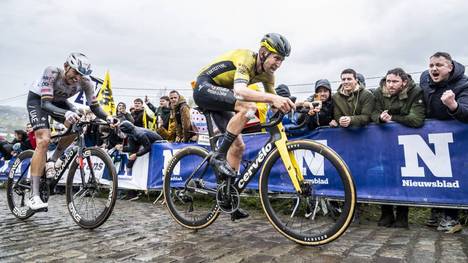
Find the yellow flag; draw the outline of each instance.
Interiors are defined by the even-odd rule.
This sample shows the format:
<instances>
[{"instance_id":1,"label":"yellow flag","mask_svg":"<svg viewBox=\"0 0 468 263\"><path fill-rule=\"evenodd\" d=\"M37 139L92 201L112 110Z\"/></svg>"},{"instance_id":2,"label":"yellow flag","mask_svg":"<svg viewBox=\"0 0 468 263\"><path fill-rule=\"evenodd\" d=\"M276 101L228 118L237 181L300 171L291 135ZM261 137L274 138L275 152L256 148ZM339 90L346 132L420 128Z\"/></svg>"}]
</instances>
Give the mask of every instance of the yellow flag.
<instances>
[{"instance_id":1,"label":"yellow flag","mask_svg":"<svg viewBox=\"0 0 468 263\"><path fill-rule=\"evenodd\" d=\"M106 71L106 72L103 84L98 94L97 99L104 111L111 115L115 115L116 113L116 108L113 97L112 92L110 77L109 71Z\"/></svg>"}]
</instances>

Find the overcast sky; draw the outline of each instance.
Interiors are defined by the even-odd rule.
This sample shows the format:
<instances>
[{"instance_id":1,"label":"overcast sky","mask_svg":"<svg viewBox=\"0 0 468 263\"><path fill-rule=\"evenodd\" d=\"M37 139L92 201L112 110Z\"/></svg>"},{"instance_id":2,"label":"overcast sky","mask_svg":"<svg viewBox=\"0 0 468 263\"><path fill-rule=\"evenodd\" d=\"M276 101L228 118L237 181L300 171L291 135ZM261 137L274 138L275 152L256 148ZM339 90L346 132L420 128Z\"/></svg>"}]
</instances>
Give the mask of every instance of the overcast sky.
<instances>
[{"instance_id":1,"label":"overcast sky","mask_svg":"<svg viewBox=\"0 0 468 263\"><path fill-rule=\"evenodd\" d=\"M62 66L65 59L70 52L83 52L90 58L94 69L93 75L102 78L106 69L110 71L116 101L130 102L134 97L148 95L155 100L165 90L179 89L186 95L191 95L189 82L195 78L199 69L224 52L238 48L258 49L260 39L267 32L277 32L287 36L292 46L292 53L277 72L277 83L296 84L312 83L319 78L327 78L332 81L339 79L339 73L345 68L351 67L368 77L381 76L389 69L400 66L408 72L417 72L427 68L428 57L436 51L445 51L451 53L453 58L464 65L468 65L468 1L434 1L430 0L412 1L317 1L243 1L198 1L108 0L104 1L72 0L0 0L0 105L25 106L27 93L32 82L40 77L46 65ZM314 87L310 85L291 86L292 92L301 97L307 96ZM376 81L368 80L368 86L374 86Z\"/></svg>"}]
</instances>

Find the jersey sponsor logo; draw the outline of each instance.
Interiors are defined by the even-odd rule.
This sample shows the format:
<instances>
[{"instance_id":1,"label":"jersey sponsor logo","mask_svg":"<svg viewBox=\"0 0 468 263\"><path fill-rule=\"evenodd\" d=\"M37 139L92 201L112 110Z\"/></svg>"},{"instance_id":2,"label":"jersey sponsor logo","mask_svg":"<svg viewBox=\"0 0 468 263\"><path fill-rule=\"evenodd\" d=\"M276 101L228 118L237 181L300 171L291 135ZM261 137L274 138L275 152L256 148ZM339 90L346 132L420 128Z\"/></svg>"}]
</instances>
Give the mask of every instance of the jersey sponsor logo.
<instances>
[{"instance_id":1,"label":"jersey sponsor logo","mask_svg":"<svg viewBox=\"0 0 468 263\"><path fill-rule=\"evenodd\" d=\"M29 113L32 126L33 125L39 121L37 114L37 111L36 110L33 110L29 111Z\"/></svg>"},{"instance_id":2,"label":"jersey sponsor logo","mask_svg":"<svg viewBox=\"0 0 468 263\"><path fill-rule=\"evenodd\" d=\"M212 65L205 71L201 74L205 74L211 77L212 78L214 78L219 75L226 72L237 69L236 68L232 61L222 61Z\"/></svg>"},{"instance_id":3,"label":"jersey sponsor logo","mask_svg":"<svg viewBox=\"0 0 468 263\"><path fill-rule=\"evenodd\" d=\"M249 76L249 71L248 67L244 64L240 64L239 66L238 64L237 72L240 74L247 76Z\"/></svg>"}]
</instances>

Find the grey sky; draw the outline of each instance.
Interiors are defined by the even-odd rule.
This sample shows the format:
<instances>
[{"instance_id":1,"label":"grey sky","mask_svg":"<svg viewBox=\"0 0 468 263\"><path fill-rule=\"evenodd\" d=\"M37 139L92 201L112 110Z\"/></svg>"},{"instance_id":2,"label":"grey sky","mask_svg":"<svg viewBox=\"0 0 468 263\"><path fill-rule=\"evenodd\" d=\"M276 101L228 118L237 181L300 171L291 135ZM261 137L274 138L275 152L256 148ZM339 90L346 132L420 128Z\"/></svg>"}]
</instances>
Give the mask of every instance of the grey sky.
<instances>
[{"instance_id":1,"label":"grey sky","mask_svg":"<svg viewBox=\"0 0 468 263\"><path fill-rule=\"evenodd\" d=\"M148 95L154 98L161 96L161 90L177 89L190 96L189 82L194 79L200 68L225 51L238 48L257 50L260 38L267 32L278 32L284 34L292 43L292 54L277 72L277 82L289 84L310 83L320 78L337 80L342 69L352 67L367 77L383 75L388 69L399 66L409 72L424 70L428 63L428 57L436 51L446 51L463 64L468 64L468 1L439 1L273 1L177 1L135 1L42 0L1 0L0 5L0 105L25 106L27 92L30 83L39 78L45 67L51 65L61 66L69 52L76 51L85 53L92 60L95 76L102 78L106 69L110 70L116 101L130 102L134 97ZM310 86L292 86L292 91L301 98L310 95L304 91L313 90ZM369 80L368 85L375 85L376 81Z\"/></svg>"}]
</instances>

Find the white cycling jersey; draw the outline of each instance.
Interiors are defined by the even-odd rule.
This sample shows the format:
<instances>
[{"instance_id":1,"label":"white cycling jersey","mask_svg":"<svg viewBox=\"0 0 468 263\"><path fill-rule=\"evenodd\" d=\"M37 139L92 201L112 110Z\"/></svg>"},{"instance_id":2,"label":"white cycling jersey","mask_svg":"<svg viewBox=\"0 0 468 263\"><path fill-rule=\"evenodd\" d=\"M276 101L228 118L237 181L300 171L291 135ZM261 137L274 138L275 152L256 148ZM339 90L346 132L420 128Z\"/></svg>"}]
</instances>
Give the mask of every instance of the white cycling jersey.
<instances>
[{"instance_id":1,"label":"white cycling jersey","mask_svg":"<svg viewBox=\"0 0 468 263\"><path fill-rule=\"evenodd\" d=\"M71 85L66 83L64 77L64 70L60 68L51 66L46 68L40 80L33 83L30 89L30 91L44 98L50 98L53 102L64 101L81 91L84 91L85 96L88 103L91 104L97 99L94 95L94 88L93 83L89 76L82 76L80 81Z\"/></svg>"}]
</instances>

